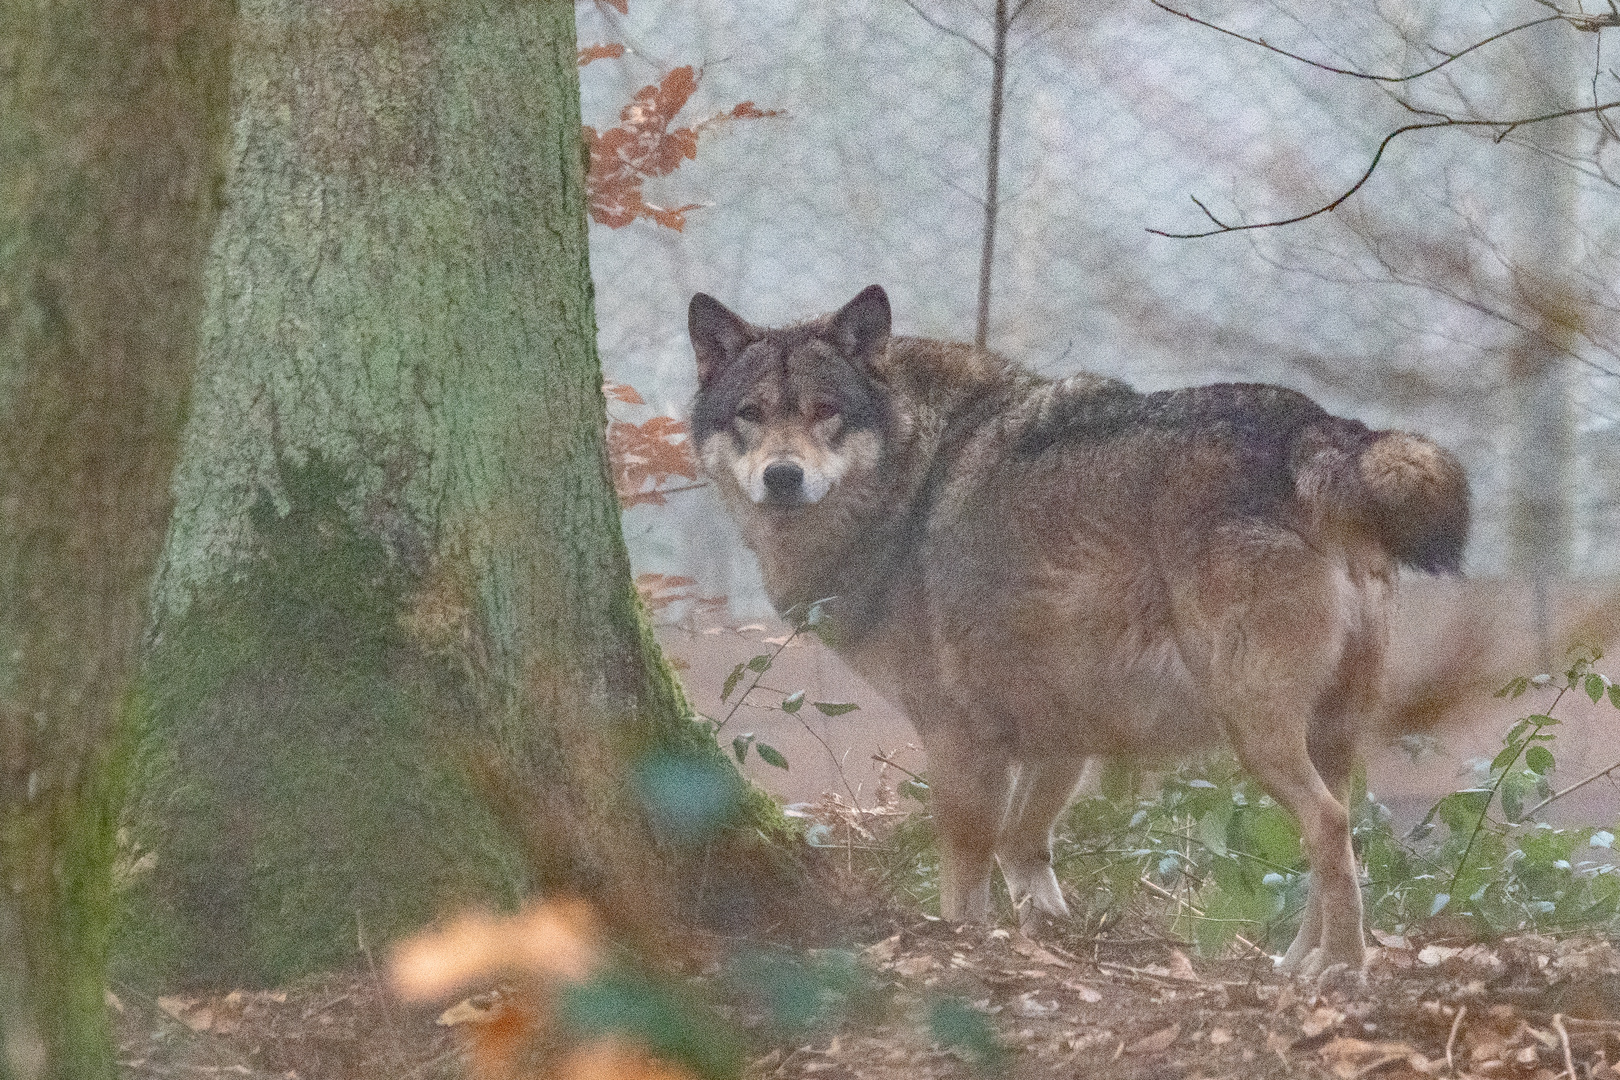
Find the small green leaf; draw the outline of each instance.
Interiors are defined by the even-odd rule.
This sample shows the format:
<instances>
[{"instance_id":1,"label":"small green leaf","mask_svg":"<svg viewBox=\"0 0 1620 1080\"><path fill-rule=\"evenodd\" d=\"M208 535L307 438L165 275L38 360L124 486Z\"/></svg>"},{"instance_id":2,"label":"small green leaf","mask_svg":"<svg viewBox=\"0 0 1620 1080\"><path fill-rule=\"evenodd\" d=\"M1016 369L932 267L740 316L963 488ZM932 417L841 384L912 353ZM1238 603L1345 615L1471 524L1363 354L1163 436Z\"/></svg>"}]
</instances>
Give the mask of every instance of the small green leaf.
<instances>
[{"instance_id":1,"label":"small green leaf","mask_svg":"<svg viewBox=\"0 0 1620 1080\"><path fill-rule=\"evenodd\" d=\"M801 709L804 703L805 695L805 691L801 690L791 695L783 700L781 706L782 710L790 714L795 714Z\"/></svg>"},{"instance_id":2,"label":"small green leaf","mask_svg":"<svg viewBox=\"0 0 1620 1080\"><path fill-rule=\"evenodd\" d=\"M1611 704L1620 709L1620 685L1611 685L1608 690L1608 694Z\"/></svg>"},{"instance_id":3,"label":"small green leaf","mask_svg":"<svg viewBox=\"0 0 1620 1080\"><path fill-rule=\"evenodd\" d=\"M755 743L755 748L760 758L772 766L785 770L789 768L787 759L773 747L762 742Z\"/></svg>"},{"instance_id":4,"label":"small green leaf","mask_svg":"<svg viewBox=\"0 0 1620 1080\"><path fill-rule=\"evenodd\" d=\"M1504 737L1504 743L1513 743L1518 741L1528 729L1530 725L1529 719L1521 719L1515 723Z\"/></svg>"},{"instance_id":5,"label":"small green leaf","mask_svg":"<svg viewBox=\"0 0 1620 1080\"><path fill-rule=\"evenodd\" d=\"M730 695L735 689L745 670L745 664L738 663L725 680L722 688L721 703L725 702Z\"/></svg>"},{"instance_id":6,"label":"small green leaf","mask_svg":"<svg viewBox=\"0 0 1620 1080\"><path fill-rule=\"evenodd\" d=\"M763 673L769 670L772 664L772 659L769 655L761 654L753 657L747 662L746 667L750 670L760 673Z\"/></svg>"},{"instance_id":7,"label":"small green leaf","mask_svg":"<svg viewBox=\"0 0 1620 1080\"><path fill-rule=\"evenodd\" d=\"M1594 673L1586 676L1584 682L1585 691L1587 695L1594 704L1599 703L1608 689L1607 681L1602 675Z\"/></svg>"},{"instance_id":8,"label":"small green leaf","mask_svg":"<svg viewBox=\"0 0 1620 1080\"><path fill-rule=\"evenodd\" d=\"M756 736L752 732L735 737L732 741L732 748L739 764L744 763L749 745L753 743Z\"/></svg>"},{"instance_id":9,"label":"small green leaf","mask_svg":"<svg viewBox=\"0 0 1620 1080\"><path fill-rule=\"evenodd\" d=\"M1493 697L1515 699L1525 693L1531 683L1528 677L1521 676L1515 678L1494 693Z\"/></svg>"},{"instance_id":10,"label":"small green leaf","mask_svg":"<svg viewBox=\"0 0 1620 1080\"><path fill-rule=\"evenodd\" d=\"M1523 748L1522 744L1513 742L1503 748L1493 759L1490 765L1490 770L1493 774L1511 765Z\"/></svg>"},{"instance_id":11,"label":"small green leaf","mask_svg":"<svg viewBox=\"0 0 1620 1080\"><path fill-rule=\"evenodd\" d=\"M1560 725L1561 721L1548 715L1538 714L1527 718L1530 723L1538 727L1546 727Z\"/></svg>"},{"instance_id":12,"label":"small green leaf","mask_svg":"<svg viewBox=\"0 0 1620 1080\"><path fill-rule=\"evenodd\" d=\"M1533 745L1525 752L1525 761L1527 766L1539 775L1547 773L1555 767L1555 756L1543 745Z\"/></svg>"},{"instance_id":13,"label":"small green leaf","mask_svg":"<svg viewBox=\"0 0 1620 1080\"><path fill-rule=\"evenodd\" d=\"M825 716L832 717L843 715L861 708L858 704L845 702L831 702L815 701L812 705Z\"/></svg>"},{"instance_id":14,"label":"small green leaf","mask_svg":"<svg viewBox=\"0 0 1620 1080\"><path fill-rule=\"evenodd\" d=\"M1511 823L1516 823L1522 820L1524 816L1523 795L1522 784L1504 784L1500 792L1500 800L1503 814L1506 820Z\"/></svg>"}]
</instances>

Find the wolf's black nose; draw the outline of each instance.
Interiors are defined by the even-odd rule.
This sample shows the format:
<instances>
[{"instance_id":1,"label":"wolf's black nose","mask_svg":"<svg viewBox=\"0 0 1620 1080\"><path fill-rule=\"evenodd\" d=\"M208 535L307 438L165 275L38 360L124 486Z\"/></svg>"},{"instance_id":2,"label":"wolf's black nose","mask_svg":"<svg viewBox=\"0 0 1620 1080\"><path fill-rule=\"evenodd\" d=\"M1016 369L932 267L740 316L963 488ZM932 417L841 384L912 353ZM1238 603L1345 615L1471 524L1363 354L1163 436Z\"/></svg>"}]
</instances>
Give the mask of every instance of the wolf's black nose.
<instances>
[{"instance_id":1,"label":"wolf's black nose","mask_svg":"<svg viewBox=\"0 0 1620 1080\"><path fill-rule=\"evenodd\" d=\"M767 492L772 498L783 499L796 498L801 492L804 476L802 467L797 463L789 461L779 461L766 466L763 475L763 481Z\"/></svg>"}]
</instances>

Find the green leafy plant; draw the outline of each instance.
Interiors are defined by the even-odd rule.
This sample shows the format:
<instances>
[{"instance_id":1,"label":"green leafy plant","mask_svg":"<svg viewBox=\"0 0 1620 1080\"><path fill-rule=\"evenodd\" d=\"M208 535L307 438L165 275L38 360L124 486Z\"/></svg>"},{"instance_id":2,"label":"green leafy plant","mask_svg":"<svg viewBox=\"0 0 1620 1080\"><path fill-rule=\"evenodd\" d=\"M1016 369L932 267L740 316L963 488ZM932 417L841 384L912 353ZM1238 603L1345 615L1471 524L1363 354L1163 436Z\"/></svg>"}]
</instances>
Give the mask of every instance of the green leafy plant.
<instances>
[{"instance_id":1,"label":"green leafy plant","mask_svg":"<svg viewBox=\"0 0 1620 1080\"><path fill-rule=\"evenodd\" d=\"M793 641L825 623L827 598L805 605L802 615L793 610L786 613L791 622L791 632L775 643L773 651L756 655L735 665L722 684L721 703L730 702L730 709L722 719L706 718L716 739L744 705L774 709L797 718L806 703L806 691L800 690L791 692L766 686L762 680ZM785 770L790 767L787 758L774 747L758 740L757 735L751 732L733 736L730 747L739 764L745 763L750 748L768 765ZM836 717L857 710L858 704L846 702L812 701L810 705L823 716ZM835 763L839 760L820 734L807 724L805 728L824 748ZM779 705L759 705L756 692L780 696ZM737 693L746 679L747 684Z\"/></svg>"},{"instance_id":2,"label":"green leafy plant","mask_svg":"<svg viewBox=\"0 0 1620 1080\"><path fill-rule=\"evenodd\" d=\"M1582 656L1559 676L1515 678L1498 696L1543 695L1546 707L1517 719L1505 732L1500 752L1479 765L1472 783L1439 799L1415 828L1397 833L1393 814L1357 782L1352 798L1354 840L1365 869L1364 900L1370 925L1397 935L1463 920L1482 936L1526 930L1620 932L1620 869L1614 856L1615 823L1560 828L1539 819L1548 806L1585 786L1620 773L1620 762L1556 789L1558 707L1573 693L1620 708L1620 689L1594 667L1598 656ZM1077 914L1076 934L1090 935L1120 924L1127 916L1211 954L1231 948L1277 953L1291 940L1303 908L1308 876L1296 824L1228 755L1202 760L1159 775L1111 766L1098 793L1073 805L1055 830L1054 865ZM867 852L868 870L887 887L927 906L937 900L937 860L928 816L915 814ZM914 796L926 800L926 787L916 778Z\"/></svg>"},{"instance_id":3,"label":"green leafy plant","mask_svg":"<svg viewBox=\"0 0 1620 1080\"><path fill-rule=\"evenodd\" d=\"M1620 696L1607 676L1593 670L1597 655L1577 657L1559 680L1546 675L1514 679L1496 695L1514 700L1529 693L1553 695L1545 710L1520 718L1506 732L1500 752L1477 769L1477 783L1441 798L1414 830L1398 838L1384 825L1368 822L1359 830L1370 880L1366 893L1374 922L1400 931L1439 915L1467 918L1486 934L1524 930L1614 929L1620 904L1620 870L1613 858L1612 829L1597 826L1558 828L1537 818L1552 803L1620 769L1620 761L1560 790L1555 790L1557 708L1570 693L1584 693L1595 705L1606 699L1620 709Z\"/></svg>"}]
</instances>

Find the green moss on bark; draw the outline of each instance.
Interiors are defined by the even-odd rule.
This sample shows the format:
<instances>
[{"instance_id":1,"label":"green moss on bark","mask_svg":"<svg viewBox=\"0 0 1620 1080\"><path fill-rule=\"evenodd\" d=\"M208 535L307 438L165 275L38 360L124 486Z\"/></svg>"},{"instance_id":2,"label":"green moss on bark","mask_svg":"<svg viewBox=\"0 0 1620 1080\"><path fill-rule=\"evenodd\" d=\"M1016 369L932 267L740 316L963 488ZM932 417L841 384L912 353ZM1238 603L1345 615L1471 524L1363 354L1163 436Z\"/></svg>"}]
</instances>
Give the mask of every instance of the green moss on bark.
<instances>
[{"instance_id":1,"label":"green moss on bark","mask_svg":"<svg viewBox=\"0 0 1620 1080\"><path fill-rule=\"evenodd\" d=\"M420 927L441 911L464 906L509 906L523 893L525 873L515 845L491 816L462 762L473 760L463 749L474 726L463 678L440 658L423 654L405 629L423 580L382 541L356 524L351 508L355 485L319 455L280 470L284 506L263 490L249 511L253 556L198 595L182 615L163 628L148 660L131 843L156 861L129 882L117 964L123 977L165 987L187 982L262 986L354 962L361 928L374 944Z\"/></svg>"}]
</instances>

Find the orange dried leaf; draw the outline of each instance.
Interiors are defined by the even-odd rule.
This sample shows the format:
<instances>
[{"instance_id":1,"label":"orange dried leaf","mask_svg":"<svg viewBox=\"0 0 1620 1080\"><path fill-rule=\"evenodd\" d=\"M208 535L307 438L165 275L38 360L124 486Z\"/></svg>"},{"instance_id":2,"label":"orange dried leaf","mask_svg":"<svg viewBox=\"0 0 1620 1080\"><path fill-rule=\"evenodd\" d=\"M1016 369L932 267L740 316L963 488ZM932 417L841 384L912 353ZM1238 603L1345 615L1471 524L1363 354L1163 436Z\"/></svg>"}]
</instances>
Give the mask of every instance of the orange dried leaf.
<instances>
[{"instance_id":1,"label":"orange dried leaf","mask_svg":"<svg viewBox=\"0 0 1620 1080\"><path fill-rule=\"evenodd\" d=\"M688 481L697 481L700 473L689 444L689 427L685 422L666 416L656 416L639 425L626 421L613 419L608 426L607 441L614 482L622 507L644 504L662 505L665 501L662 486L676 478Z\"/></svg>"},{"instance_id":2,"label":"orange dried leaf","mask_svg":"<svg viewBox=\"0 0 1620 1080\"><path fill-rule=\"evenodd\" d=\"M651 613L658 614L676 602L689 601L695 604L698 612L710 612L724 608L727 602L725 597L704 597L696 593L697 581L688 577L644 572L635 579L635 584L644 604Z\"/></svg>"},{"instance_id":3,"label":"orange dried leaf","mask_svg":"<svg viewBox=\"0 0 1620 1080\"><path fill-rule=\"evenodd\" d=\"M497 918L481 912L462 916L443 929L420 934L402 943L395 952L391 972L394 985L403 997L414 1000L432 1000L474 982L513 972L573 981L583 978L596 963L598 952L596 920L588 905L580 901L561 900L531 907L511 917Z\"/></svg>"},{"instance_id":4,"label":"orange dried leaf","mask_svg":"<svg viewBox=\"0 0 1620 1080\"><path fill-rule=\"evenodd\" d=\"M628 0L597 0L598 3L603 4L612 8L621 14L628 15Z\"/></svg>"},{"instance_id":5,"label":"orange dried leaf","mask_svg":"<svg viewBox=\"0 0 1620 1080\"><path fill-rule=\"evenodd\" d=\"M598 59L616 59L623 56L625 52L625 46L620 43L598 43L589 45L578 50L578 66L583 67Z\"/></svg>"},{"instance_id":6,"label":"orange dried leaf","mask_svg":"<svg viewBox=\"0 0 1620 1080\"><path fill-rule=\"evenodd\" d=\"M504 1078L513 1077L519 1054L549 1027L550 1014L529 1007L521 1002L513 1001L488 1021L475 1028L471 1075L476 1078Z\"/></svg>"},{"instance_id":7,"label":"orange dried leaf","mask_svg":"<svg viewBox=\"0 0 1620 1080\"><path fill-rule=\"evenodd\" d=\"M695 159L701 130L720 121L777 116L777 112L760 110L749 101L688 127L670 127L696 90L702 75L689 65L669 71L659 82L642 87L621 111L619 126L600 132L588 126L583 129L588 152L588 206L592 220L616 229L642 218L676 230L683 229L686 212L699 208L696 203L674 208L650 205L644 201L640 189L646 179L671 174L685 161Z\"/></svg>"},{"instance_id":8,"label":"orange dried leaf","mask_svg":"<svg viewBox=\"0 0 1620 1080\"><path fill-rule=\"evenodd\" d=\"M645 401L633 387L627 384L608 381L604 383L604 392L610 399L632 405L646 405Z\"/></svg>"}]
</instances>

